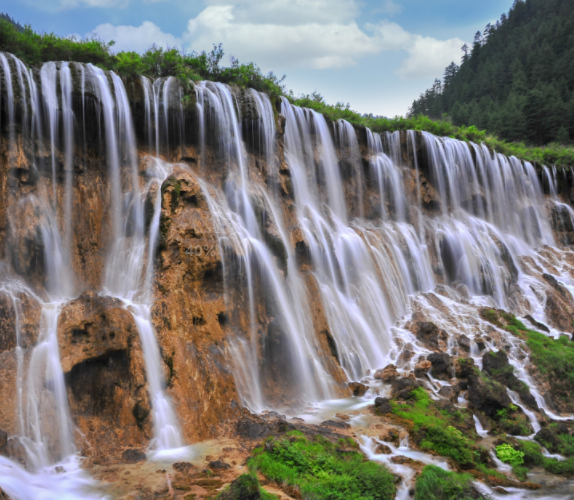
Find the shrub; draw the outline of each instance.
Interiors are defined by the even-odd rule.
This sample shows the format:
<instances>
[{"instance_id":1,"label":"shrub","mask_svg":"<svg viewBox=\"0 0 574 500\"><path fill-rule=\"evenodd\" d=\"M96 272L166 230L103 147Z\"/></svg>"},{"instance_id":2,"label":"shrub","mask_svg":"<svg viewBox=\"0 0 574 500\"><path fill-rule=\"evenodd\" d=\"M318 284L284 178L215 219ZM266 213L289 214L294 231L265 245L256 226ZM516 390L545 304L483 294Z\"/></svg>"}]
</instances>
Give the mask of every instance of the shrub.
<instances>
[{"instance_id":1,"label":"shrub","mask_svg":"<svg viewBox=\"0 0 574 500\"><path fill-rule=\"evenodd\" d=\"M472 485L473 477L469 474L459 474L452 472L446 471L434 465L427 465L417 479L415 487L415 500L468 500L476 498ZM479 500L485 498L481 496Z\"/></svg>"},{"instance_id":2,"label":"shrub","mask_svg":"<svg viewBox=\"0 0 574 500\"><path fill-rule=\"evenodd\" d=\"M288 434L286 438L281 439L271 438L266 441L265 446L254 450L254 457L249 461L249 466L252 471L258 470L271 480L297 488L303 498L338 500L392 500L395 494L394 477L385 467L374 462L364 461L363 455L357 451L341 451L333 444L318 435L310 441L297 431Z\"/></svg>"},{"instance_id":3,"label":"shrub","mask_svg":"<svg viewBox=\"0 0 574 500\"><path fill-rule=\"evenodd\" d=\"M507 463L513 466L518 466L524 463L524 453L520 451L516 450L510 445L505 443L496 447L496 454L499 459L503 462Z\"/></svg>"}]
</instances>

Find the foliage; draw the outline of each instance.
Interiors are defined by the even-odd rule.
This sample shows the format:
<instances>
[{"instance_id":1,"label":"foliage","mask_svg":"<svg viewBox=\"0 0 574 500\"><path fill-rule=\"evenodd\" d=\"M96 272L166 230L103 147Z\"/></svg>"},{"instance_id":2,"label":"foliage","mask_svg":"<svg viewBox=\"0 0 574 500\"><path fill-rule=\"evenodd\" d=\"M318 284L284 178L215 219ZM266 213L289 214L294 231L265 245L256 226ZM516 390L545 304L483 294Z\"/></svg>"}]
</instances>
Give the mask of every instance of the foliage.
<instances>
[{"instance_id":1,"label":"foliage","mask_svg":"<svg viewBox=\"0 0 574 500\"><path fill-rule=\"evenodd\" d=\"M236 479L220 493L216 497L217 500L242 500L246 498L251 498L259 492L259 497L263 500L277 500L278 496L271 494L260 487L258 479L255 474L245 473L240 476Z\"/></svg>"},{"instance_id":2,"label":"foliage","mask_svg":"<svg viewBox=\"0 0 574 500\"><path fill-rule=\"evenodd\" d=\"M468 500L476 498L472 486L473 477L469 474L458 474L454 472L445 471L439 467L432 465L427 465L417 479L415 489L415 500ZM479 497L480 500L485 497Z\"/></svg>"},{"instance_id":3,"label":"foliage","mask_svg":"<svg viewBox=\"0 0 574 500\"><path fill-rule=\"evenodd\" d=\"M343 450L318 435L313 440L309 440L295 430L282 439L269 438L264 446L254 450L254 457L249 461L249 466L252 471L258 470L269 479L298 489L304 499L355 500L391 500L395 494L394 477L381 465L374 462L364 460L360 452L347 449Z\"/></svg>"},{"instance_id":4,"label":"foliage","mask_svg":"<svg viewBox=\"0 0 574 500\"><path fill-rule=\"evenodd\" d=\"M177 48L166 49L153 45L141 55L135 52L120 52L115 55L112 51L114 41L107 43L95 37L81 40L73 38L61 37L53 33L37 34L30 26L26 26L20 31L17 25L0 16L0 50L14 54L28 65L36 66L44 62L61 60L91 63L106 70L112 70L124 77L131 77L141 74L151 77L160 77L175 76L186 85L190 81L209 80L247 87L266 92L272 97L278 97L284 93L283 79L278 78L271 72L265 76L254 63L242 64L232 57L230 67L220 66L224 53L221 44L213 47L211 52L193 52L189 54Z\"/></svg>"},{"instance_id":5,"label":"foliage","mask_svg":"<svg viewBox=\"0 0 574 500\"><path fill-rule=\"evenodd\" d=\"M423 114L439 120L447 114L455 125L473 125L484 128L508 141L525 141L530 144L539 145L554 142L569 145L574 137L574 39L571 35L574 29L574 13L568 0L516 0L508 15L504 15L495 25L488 24L483 33L478 32L471 50L465 45L460 67L453 62L447 67L442 81L437 79L432 87L415 100L410 111L411 115Z\"/></svg>"},{"instance_id":6,"label":"foliage","mask_svg":"<svg viewBox=\"0 0 574 500\"><path fill-rule=\"evenodd\" d=\"M520 451L516 450L510 445L505 443L500 445L496 447L496 454L499 459L503 462L507 463L511 465L516 466L520 465L524 463L524 453Z\"/></svg>"},{"instance_id":7,"label":"foliage","mask_svg":"<svg viewBox=\"0 0 574 500\"><path fill-rule=\"evenodd\" d=\"M462 466L467 467L473 465L475 460L472 449L474 442L455 427L462 423L463 417L459 410L452 415L445 411L438 409L424 389L416 388L411 393L415 400L415 405L403 405L393 402L393 413L402 418L412 421L414 425L414 429L420 440L420 449L432 450L443 456L451 457Z\"/></svg>"}]
</instances>

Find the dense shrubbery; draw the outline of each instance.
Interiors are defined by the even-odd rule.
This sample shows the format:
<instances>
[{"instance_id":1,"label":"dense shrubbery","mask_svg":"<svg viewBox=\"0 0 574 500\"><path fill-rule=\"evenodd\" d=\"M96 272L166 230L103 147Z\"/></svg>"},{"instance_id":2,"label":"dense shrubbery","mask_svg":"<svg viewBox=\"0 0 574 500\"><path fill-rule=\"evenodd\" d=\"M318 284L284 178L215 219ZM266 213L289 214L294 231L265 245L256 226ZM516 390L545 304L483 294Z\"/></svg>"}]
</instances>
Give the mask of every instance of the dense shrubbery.
<instances>
[{"instance_id":1,"label":"dense shrubbery","mask_svg":"<svg viewBox=\"0 0 574 500\"><path fill-rule=\"evenodd\" d=\"M211 52L192 53L188 54L176 48L164 49L154 45L141 55L135 52L120 52L116 54L112 53L113 42L106 43L96 38L81 40L60 37L54 34L38 34L27 25L21 32L16 25L0 17L0 50L14 54L28 65L38 65L44 62L62 60L91 63L107 70L112 70L125 77L140 74L153 77L175 76L184 82L191 80L209 80L249 87L265 92L275 97L284 94L283 79L277 78L272 72L265 76L254 63L241 64L233 58L229 67L219 66L224 54L221 45L215 46Z\"/></svg>"},{"instance_id":2,"label":"dense shrubbery","mask_svg":"<svg viewBox=\"0 0 574 500\"><path fill-rule=\"evenodd\" d=\"M469 474L458 474L454 472L450 472L433 465L427 465L417 479L415 490L415 500L466 500L477 499L472 485L474 478ZM478 500L485 499L481 495Z\"/></svg>"},{"instance_id":3,"label":"dense shrubbery","mask_svg":"<svg viewBox=\"0 0 574 500\"><path fill-rule=\"evenodd\" d=\"M264 446L254 450L254 458L249 461L250 469L259 471L269 479L297 490L302 498L320 500L392 500L395 495L394 477L382 466L374 462L364 461L362 453L349 449L357 446L351 438L336 445L317 435L312 441L307 439L299 432L293 431L283 439L269 438Z\"/></svg>"}]
</instances>

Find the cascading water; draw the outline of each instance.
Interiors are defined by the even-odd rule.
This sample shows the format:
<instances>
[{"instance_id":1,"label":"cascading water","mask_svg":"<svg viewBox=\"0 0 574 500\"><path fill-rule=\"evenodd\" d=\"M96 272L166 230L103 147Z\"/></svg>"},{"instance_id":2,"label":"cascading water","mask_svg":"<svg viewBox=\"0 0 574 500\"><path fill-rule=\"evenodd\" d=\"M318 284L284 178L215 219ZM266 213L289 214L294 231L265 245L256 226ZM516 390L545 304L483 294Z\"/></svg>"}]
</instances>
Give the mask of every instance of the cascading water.
<instances>
[{"instance_id":1,"label":"cascading water","mask_svg":"<svg viewBox=\"0 0 574 500\"><path fill-rule=\"evenodd\" d=\"M493 336L483 341L489 350L504 349L517 376L528 385L538 408L557 421L572 418L551 408L527 367L526 343L502 328L486 324L479 311L482 307L504 308L548 326L554 322L547 312L548 279L574 292L574 276L568 251L555 244L567 244L574 229L574 211L561 198L558 185L564 181L556 169L544 168L541 183L534 165L496 154L485 147L417 132L376 134L368 129L360 132L345 120L329 123L321 114L294 106L283 98L280 111L285 119L283 132L268 96L251 89L233 89L220 83L202 82L195 86L196 106L184 109L183 88L175 77L152 80L142 76L127 84L118 76L91 65L47 63L34 73L12 56L0 53L3 132L7 162L14 163L20 147L31 158L29 172L38 171L38 183L22 180L22 192L10 191L10 225L25 228L27 213L39 218L36 244L40 241L42 282L32 282L33 272L2 278L1 289L10 299L15 314L17 425L13 434L26 446L28 467L40 470L75 453L76 438L59 351L58 322L61 310L85 288L103 288L103 293L120 299L133 317L139 333L151 403L153 458L176 457L184 442L163 376L163 353L153 327L151 309L154 301L156 256L166 227L161 188L175 170L159 157L199 163L200 169L184 168L200 186L217 239L225 290L223 302L234 322L225 341L227 360L243 403L254 411L280 407L295 415L303 406L345 394L345 382L358 381L391 361L406 372L431 351L408 329L422 317L447 332L446 353L459 355L454 336L465 333L471 344L469 356L483 366L476 340L487 327ZM100 135L100 152L105 151L105 176L102 246L93 252L102 258L102 275L86 285L77 271L82 261L74 233L82 219L73 209L79 197L87 195L77 185L84 172L75 164L74 155L87 155L87 135ZM16 498L35 498L38 479L20 470L7 472L10 463L0 458L0 486ZM41 304L40 333L35 345L27 350L21 345L22 301L25 294ZM538 431L537 410L510 391L510 397ZM130 92L139 87L142 125L132 121L136 101ZM363 442L363 450L374 459L391 463L374 452L374 442ZM429 375L433 398L447 383ZM187 130L187 112L192 108L198 130ZM138 138L155 159L138 157ZM546 335L558 338L562 332L550 326ZM87 486L72 462L66 466ZM61 486L58 492L83 497ZM477 432L487 433L476 416ZM24 175L14 167L9 175ZM418 453L403 447L401 453ZM29 491L21 484L31 482Z\"/></svg>"}]
</instances>

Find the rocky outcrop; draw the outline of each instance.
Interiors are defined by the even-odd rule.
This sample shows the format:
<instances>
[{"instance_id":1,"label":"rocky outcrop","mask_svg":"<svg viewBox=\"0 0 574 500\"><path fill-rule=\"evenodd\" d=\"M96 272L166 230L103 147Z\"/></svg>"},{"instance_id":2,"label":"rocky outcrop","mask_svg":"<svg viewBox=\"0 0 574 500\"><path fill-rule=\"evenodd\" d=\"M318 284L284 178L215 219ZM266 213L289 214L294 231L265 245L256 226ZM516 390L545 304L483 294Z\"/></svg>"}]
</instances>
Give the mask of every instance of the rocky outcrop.
<instances>
[{"instance_id":1,"label":"rocky outcrop","mask_svg":"<svg viewBox=\"0 0 574 500\"><path fill-rule=\"evenodd\" d=\"M473 407L491 417L495 417L498 411L510 407L511 401L505 388L499 383L482 375L474 374L469 377L468 398Z\"/></svg>"},{"instance_id":2,"label":"rocky outcrop","mask_svg":"<svg viewBox=\"0 0 574 500\"><path fill-rule=\"evenodd\" d=\"M120 300L86 291L78 299L71 301L64 306L59 318L58 331L62 367L66 378L71 411L74 419L87 441L84 445L88 447L85 452L95 459L100 460L124 446L145 446L151 437L150 403L145 371L145 364L136 325L132 315Z\"/></svg>"}]
</instances>

